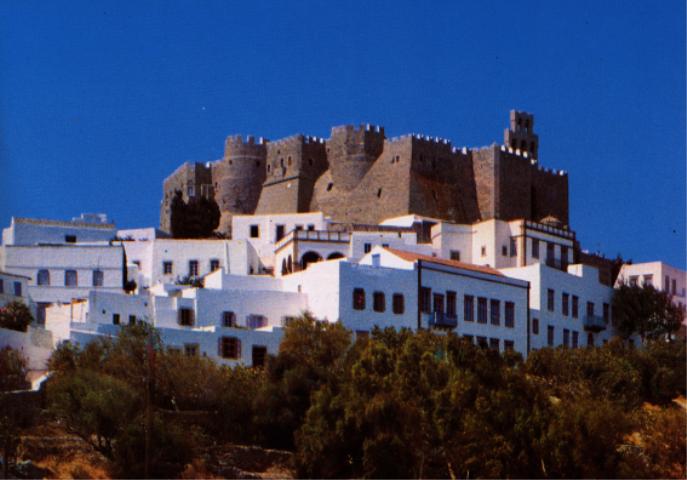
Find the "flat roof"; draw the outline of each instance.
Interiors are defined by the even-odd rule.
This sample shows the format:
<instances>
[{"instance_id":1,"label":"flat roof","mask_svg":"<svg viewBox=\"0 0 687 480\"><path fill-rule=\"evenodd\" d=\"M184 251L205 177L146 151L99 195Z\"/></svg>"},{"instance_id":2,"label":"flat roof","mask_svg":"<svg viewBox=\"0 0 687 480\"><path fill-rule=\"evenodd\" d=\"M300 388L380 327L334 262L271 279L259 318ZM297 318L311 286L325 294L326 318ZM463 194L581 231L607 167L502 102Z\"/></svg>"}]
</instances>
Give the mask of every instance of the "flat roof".
<instances>
[{"instance_id":1,"label":"flat roof","mask_svg":"<svg viewBox=\"0 0 687 480\"><path fill-rule=\"evenodd\" d=\"M80 221L69 221L45 219L41 219L21 217L12 217L12 223L18 223L38 225L51 226L81 227L99 229L114 229L115 225L111 223L104 224L102 223L92 223Z\"/></svg>"}]
</instances>

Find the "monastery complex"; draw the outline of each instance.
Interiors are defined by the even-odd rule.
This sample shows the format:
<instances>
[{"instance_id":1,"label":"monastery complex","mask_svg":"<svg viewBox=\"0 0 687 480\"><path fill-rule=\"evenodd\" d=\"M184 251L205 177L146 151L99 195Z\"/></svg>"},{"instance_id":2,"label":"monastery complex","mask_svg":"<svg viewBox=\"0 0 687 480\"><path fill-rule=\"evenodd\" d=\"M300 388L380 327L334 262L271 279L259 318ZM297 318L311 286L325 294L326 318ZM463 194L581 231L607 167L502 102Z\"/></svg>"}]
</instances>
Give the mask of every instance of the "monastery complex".
<instances>
[{"instance_id":1,"label":"monastery complex","mask_svg":"<svg viewBox=\"0 0 687 480\"><path fill-rule=\"evenodd\" d=\"M275 141L254 137L228 136L222 159L205 163L184 163L164 180L159 227L119 230L102 214L84 214L69 221L17 218L3 230L0 251L0 306L17 299L29 305L37 321L24 333L0 329L0 344L23 350L32 369L40 369L60 342L68 341L82 345L102 336L114 336L126 323L149 322L157 328L167 349L208 357L225 365L261 366L278 349L286 324L307 311L321 321L342 323L356 337L366 337L374 327L429 329L441 335L451 332L486 348L518 351L524 356L536 349L562 345L571 348L605 344L615 333L612 305L613 288L624 282L649 285L668 292L676 304L687 305L685 272L660 262L621 266L619 275L609 259L585 252L569 222L568 173L540 166L533 114L512 110L502 143L479 148L456 147L448 140L414 134L386 139L384 128L370 125L333 127L329 139L298 135ZM216 201L222 215L215 238L179 239L171 236L171 203L178 191L186 203L201 198Z\"/></svg>"}]
</instances>

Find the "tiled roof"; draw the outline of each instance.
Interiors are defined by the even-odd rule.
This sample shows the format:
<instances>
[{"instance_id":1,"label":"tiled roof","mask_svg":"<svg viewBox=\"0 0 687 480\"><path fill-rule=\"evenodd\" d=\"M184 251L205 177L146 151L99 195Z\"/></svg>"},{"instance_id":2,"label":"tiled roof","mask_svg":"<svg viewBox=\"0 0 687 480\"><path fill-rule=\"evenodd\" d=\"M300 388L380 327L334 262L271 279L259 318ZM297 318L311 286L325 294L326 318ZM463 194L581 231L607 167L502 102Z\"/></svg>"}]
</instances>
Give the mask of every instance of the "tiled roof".
<instances>
[{"instance_id":1,"label":"tiled roof","mask_svg":"<svg viewBox=\"0 0 687 480\"><path fill-rule=\"evenodd\" d=\"M502 273L495 269L490 267L475 265L453 260L439 258L412 252L388 248L385 249L403 260L414 262L421 260L424 262L439 264L461 269L483 273L497 276L504 277Z\"/></svg>"}]
</instances>

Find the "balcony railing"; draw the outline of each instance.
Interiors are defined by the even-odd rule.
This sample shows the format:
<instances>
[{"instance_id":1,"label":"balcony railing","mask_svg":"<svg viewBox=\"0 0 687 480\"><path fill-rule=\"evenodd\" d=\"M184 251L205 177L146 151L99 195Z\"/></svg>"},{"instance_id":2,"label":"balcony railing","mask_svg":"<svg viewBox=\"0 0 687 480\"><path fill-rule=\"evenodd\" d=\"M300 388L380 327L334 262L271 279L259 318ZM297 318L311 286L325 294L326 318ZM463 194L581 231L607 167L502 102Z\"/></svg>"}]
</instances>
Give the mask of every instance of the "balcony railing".
<instances>
[{"instance_id":1,"label":"balcony railing","mask_svg":"<svg viewBox=\"0 0 687 480\"><path fill-rule=\"evenodd\" d=\"M293 230L277 241L274 248L277 250L293 240L306 241L320 241L329 242L346 243L350 241L350 233L345 232L322 230Z\"/></svg>"},{"instance_id":2,"label":"balcony railing","mask_svg":"<svg viewBox=\"0 0 687 480\"><path fill-rule=\"evenodd\" d=\"M583 325L585 330L594 332L598 332L607 329L607 323L603 317L595 315L586 315L583 319Z\"/></svg>"},{"instance_id":3,"label":"balcony railing","mask_svg":"<svg viewBox=\"0 0 687 480\"><path fill-rule=\"evenodd\" d=\"M531 221L526 219L526 228L552 234L557 236L574 240L575 238L575 233L571 231L564 228L560 228L549 225Z\"/></svg>"},{"instance_id":4,"label":"balcony railing","mask_svg":"<svg viewBox=\"0 0 687 480\"><path fill-rule=\"evenodd\" d=\"M450 316L443 312L434 311L430 314L429 321L429 327L449 328L453 328L457 327L457 316Z\"/></svg>"}]
</instances>

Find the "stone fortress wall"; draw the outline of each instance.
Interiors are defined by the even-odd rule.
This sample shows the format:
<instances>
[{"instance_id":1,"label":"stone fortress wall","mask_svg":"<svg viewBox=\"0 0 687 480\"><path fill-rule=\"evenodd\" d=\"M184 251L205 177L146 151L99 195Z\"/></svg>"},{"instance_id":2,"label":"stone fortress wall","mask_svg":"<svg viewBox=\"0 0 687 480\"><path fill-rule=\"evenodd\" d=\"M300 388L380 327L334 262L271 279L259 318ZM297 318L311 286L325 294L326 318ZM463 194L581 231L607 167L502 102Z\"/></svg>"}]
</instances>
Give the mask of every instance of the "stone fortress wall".
<instances>
[{"instance_id":1,"label":"stone fortress wall","mask_svg":"<svg viewBox=\"0 0 687 480\"><path fill-rule=\"evenodd\" d=\"M181 190L186 201L194 196L206 195L214 198L223 214L218 231L229 233L232 214L294 213L322 211L336 222L375 224L386 218L408 214L422 215L460 223L470 223L493 218L507 220L522 218L538 221L553 216L564 226L568 226L568 175L564 172L541 168L538 161L539 139L534 132L534 116L526 112L510 111L510 126L505 130L503 144L472 149L453 146L449 140L413 134L390 139L386 137L383 127L371 125L333 127L329 139L298 135L271 142L261 138L232 136L226 139L224 156L221 160L205 163L185 163L164 181L160 225L163 230L170 230L170 204L176 190Z\"/></svg>"}]
</instances>

